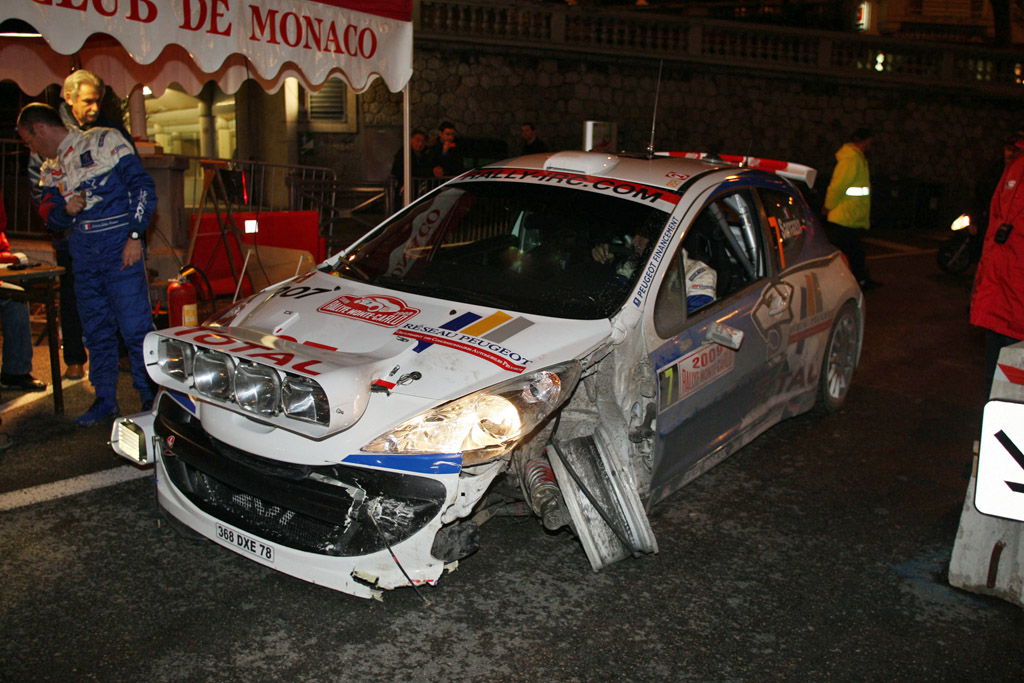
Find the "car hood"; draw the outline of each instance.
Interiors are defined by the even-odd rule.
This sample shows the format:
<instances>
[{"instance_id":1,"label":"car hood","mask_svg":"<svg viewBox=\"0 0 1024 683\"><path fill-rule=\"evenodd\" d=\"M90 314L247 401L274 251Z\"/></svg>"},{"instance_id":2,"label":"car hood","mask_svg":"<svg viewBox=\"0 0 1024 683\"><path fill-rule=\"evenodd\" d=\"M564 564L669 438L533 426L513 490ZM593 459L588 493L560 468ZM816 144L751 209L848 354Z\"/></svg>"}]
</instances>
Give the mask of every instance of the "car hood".
<instances>
[{"instance_id":1,"label":"car hood","mask_svg":"<svg viewBox=\"0 0 1024 683\"><path fill-rule=\"evenodd\" d=\"M357 421L365 409L372 389L441 401L450 400L498 382L566 360L581 358L611 335L609 320L577 321L531 315L389 290L315 271L255 295L199 328L175 328L160 331L158 335L175 337L249 361L273 366L283 371L313 377L327 392L332 414L330 431L347 428Z\"/></svg>"}]
</instances>

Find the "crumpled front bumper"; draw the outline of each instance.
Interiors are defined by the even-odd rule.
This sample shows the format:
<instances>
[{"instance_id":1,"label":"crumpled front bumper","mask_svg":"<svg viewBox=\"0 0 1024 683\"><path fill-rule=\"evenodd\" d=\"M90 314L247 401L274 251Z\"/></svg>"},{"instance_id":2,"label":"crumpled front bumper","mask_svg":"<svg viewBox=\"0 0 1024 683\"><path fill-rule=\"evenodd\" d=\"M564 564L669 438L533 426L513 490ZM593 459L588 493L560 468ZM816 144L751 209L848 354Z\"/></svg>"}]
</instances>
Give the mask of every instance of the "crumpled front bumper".
<instances>
[{"instance_id":1,"label":"crumpled front bumper","mask_svg":"<svg viewBox=\"0 0 1024 683\"><path fill-rule=\"evenodd\" d=\"M200 534L248 558L298 578L362 597L374 597L379 590L437 581L446 564L432 553L448 493L458 486L458 474L421 474L340 464L320 466L294 465L262 458L217 441L205 432L199 419L168 393L161 393L157 411L118 419L113 427L112 444L116 453L140 463L155 461L159 504L175 519ZM130 447L130 436L142 432L142 448ZM137 449L142 457L131 457Z\"/></svg>"}]
</instances>

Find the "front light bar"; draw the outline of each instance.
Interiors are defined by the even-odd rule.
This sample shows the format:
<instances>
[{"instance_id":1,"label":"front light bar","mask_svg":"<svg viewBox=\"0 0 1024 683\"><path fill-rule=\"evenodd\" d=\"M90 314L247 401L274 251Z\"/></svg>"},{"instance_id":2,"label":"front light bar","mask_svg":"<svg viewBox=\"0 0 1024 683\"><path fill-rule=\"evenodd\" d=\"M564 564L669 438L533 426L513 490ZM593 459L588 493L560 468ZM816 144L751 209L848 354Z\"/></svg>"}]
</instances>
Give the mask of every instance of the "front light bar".
<instances>
[{"instance_id":1,"label":"front light bar","mask_svg":"<svg viewBox=\"0 0 1024 683\"><path fill-rule=\"evenodd\" d=\"M160 337L158 343L158 367L167 377L195 390L199 394L214 401L234 404L244 412L266 418L273 418L282 414L289 418L327 427L330 423L329 401L325 390L315 380L248 360L243 360L222 352L195 346L184 340Z\"/></svg>"}]
</instances>

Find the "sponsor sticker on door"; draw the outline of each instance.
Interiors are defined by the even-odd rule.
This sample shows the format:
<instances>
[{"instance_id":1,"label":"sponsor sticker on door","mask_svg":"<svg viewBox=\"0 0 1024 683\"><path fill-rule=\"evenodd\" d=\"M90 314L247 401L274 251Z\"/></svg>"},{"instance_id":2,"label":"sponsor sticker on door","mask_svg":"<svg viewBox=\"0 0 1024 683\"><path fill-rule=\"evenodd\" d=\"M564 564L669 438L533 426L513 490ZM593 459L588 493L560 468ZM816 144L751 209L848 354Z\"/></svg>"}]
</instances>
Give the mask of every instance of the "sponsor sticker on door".
<instances>
[{"instance_id":1,"label":"sponsor sticker on door","mask_svg":"<svg viewBox=\"0 0 1024 683\"><path fill-rule=\"evenodd\" d=\"M659 371L659 405L662 410L694 394L730 372L735 364L735 352L718 344L706 344L679 359Z\"/></svg>"}]
</instances>

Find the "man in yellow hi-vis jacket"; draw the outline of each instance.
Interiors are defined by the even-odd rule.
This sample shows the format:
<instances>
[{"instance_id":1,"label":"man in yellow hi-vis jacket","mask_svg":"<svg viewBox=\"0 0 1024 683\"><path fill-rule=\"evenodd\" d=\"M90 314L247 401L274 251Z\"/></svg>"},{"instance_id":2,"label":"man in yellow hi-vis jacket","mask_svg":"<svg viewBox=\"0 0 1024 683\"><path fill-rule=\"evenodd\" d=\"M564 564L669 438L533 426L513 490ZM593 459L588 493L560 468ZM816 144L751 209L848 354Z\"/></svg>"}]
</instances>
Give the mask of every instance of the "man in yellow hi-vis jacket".
<instances>
[{"instance_id":1,"label":"man in yellow hi-vis jacket","mask_svg":"<svg viewBox=\"0 0 1024 683\"><path fill-rule=\"evenodd\" d=\"M826 233L832 242L845 254L853 274L864 290L872 289L880 284L871 279L867 267L865 254L858 231L870 229L870 199L871 189L868 163L866 155L871 145L872 135L869 128L858 128L852 135L850 141L844 144L835 154L837 163L826 193L824 208L827 216Z\"/></svg>"}]
</instances>

